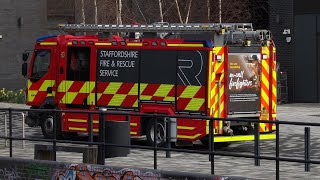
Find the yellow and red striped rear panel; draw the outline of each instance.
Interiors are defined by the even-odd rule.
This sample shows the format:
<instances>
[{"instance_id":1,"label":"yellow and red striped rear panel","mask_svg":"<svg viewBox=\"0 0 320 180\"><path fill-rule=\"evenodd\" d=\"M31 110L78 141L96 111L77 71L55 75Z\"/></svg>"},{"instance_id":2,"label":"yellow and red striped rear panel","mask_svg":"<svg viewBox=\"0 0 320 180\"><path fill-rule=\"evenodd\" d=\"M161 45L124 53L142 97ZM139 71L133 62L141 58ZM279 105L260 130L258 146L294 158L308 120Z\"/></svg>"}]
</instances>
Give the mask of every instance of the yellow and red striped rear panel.
<instances>
[{"instance_id":1,"label":"yellow and red striped rear panel","mask_svg":"<svg viewBox=\"0 0 320 180\"><path fill-rule=\"evenodd\" d=\"M273 47L269 46L266 46L262 47L262 57L267 54L267 58L265 59L262 58L261 67L261 112L260 119L263 120L274 120L276 117L277 91L276 70L276 53L275 55L276 49ZM268 132L272 130L272 124L262 123L260 123L260 132Z\"/></svg>"}]
</instances>

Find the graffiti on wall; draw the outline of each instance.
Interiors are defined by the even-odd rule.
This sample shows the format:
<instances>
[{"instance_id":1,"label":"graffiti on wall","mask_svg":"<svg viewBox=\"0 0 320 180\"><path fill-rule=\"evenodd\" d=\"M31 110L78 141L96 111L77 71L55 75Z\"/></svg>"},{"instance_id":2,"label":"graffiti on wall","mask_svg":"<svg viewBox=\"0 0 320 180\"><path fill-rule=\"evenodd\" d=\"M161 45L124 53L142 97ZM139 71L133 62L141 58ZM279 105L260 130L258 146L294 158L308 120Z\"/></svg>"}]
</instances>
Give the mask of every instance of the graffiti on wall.
<instances>
[{"instance_id":1,"label":"graffiti on wall","mask_svg":"<svg viewBox=\"0 0 320 180\"><path fill-rule=\"evenodd\" d=\"M16 173L15 169L11 169L3 168L4 169L0 169L0 179L3 180L1 179L8 180L13 180L18 178L19 177L17 171Z\"/></svg>"},{"instance_id":2,"label":"graffiti on wall","mask_svg":"<svg viewBox=\"0 0 320 180\"><path fill-rule=\"evenodd\" d=\"M71 164L71 165L62 170L58 170L56 173L55 179L58 180L134 180L151 179L149 180L156 179L161 179L159 174L155 174L151 172L143 172L139 170L137 170L126 168L120 170L116 170L102 167L103 166L97 166L81 164Z\"/></svg>"}]
</instances>

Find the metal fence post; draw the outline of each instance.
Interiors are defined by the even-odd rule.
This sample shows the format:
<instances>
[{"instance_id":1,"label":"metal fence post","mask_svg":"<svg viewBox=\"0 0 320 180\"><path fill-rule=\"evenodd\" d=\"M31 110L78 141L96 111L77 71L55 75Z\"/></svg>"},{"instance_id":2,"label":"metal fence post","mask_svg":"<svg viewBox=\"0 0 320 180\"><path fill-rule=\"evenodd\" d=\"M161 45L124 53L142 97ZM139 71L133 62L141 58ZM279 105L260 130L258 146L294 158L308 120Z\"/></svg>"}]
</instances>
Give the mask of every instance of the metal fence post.
<instances>
[{"instance_id":1,"label":"metal fence post","mask_svg":"<svg viewBox=\"0 0 320 180\"><path fill-rule=\"evenodd\" d=\"M214 149L214 140L213 125L213 120L210 120L209 123L209 149L210 153L209 156L211 164L211 174L214 174L214 153L213 155Z\"/></svg>"},{"instance_id":2,"label":"metal fence post","mask_svg":"<svg viewBox=\"0 0 320 180\"><path fill-rule=\"evenodd\" d=\"M166 158L171 158L171 150L170 152L171 146L171 122L170 118L165 118L166 136L166 145L169 150L166 151Z\"/></svg>"},{"instance_id":3,"label":"metal fence post","mask_svg":"<svg viewBox=\"0 0 320 180\"><path fill-rule=\"evenodd\" d=\"M21 111L22 117L22 137L25 138L25 114L22 112ZM23 146L23 150L25 147L25 140L23 140L22 144Z\"/></svg>"},{"instance_id":4,"label":"metal fence post","mask_svg":"<svg viewBox=\"0 0 320 180\"><path fill-rule=\"evenodd\" d=\"M305 161L311 160L310 159L310 127L305 127L305 137L304 135L305 141ZM310 163L307 163L306 161L305 166L305 171L308 172L310 171Z\"/></svg>"},{"instance_id":5,"label":"metal fence post","mask_svg":"<svg viewBox=\"0 0 320 180\"><path fill-rule=\"evenodd\" d=\"M105 130L104 124L105 126L105 120L104 113L102 112L100 112L99 117L99 134L98 139L99 143L98 148L98 164L103 165L105 164L105 133L104 128Z\"/></svg>"},{"instance_id":6,"label":"metal fence post","mask_svg":"<svg viewBox=\"0 0 320 180\"><path fill-rule=\"evenodd\" d=\"M57 130L57 113L55 109L53 111L53 160L56 161L56 146Z\"/></svg>"},{"instance_id":7,"label":"metal fence post","mask_svg":"<svg viewBox=\"0 0 320 180\"><path fill-rule=\"evenodd\" d=\"M254 126L254 133L255 137L254 142L254 155L258 157L260 157L260 123L255 123ZM259 158L255 158L255 166L260 166L260 160Z\"/></svg>"},{"instance_id":8,"label":"metal fence post","mask_svg":"<svg viewBox=\"0 0 320 180\"><path fill-rule=\"evenodd\" d=\"M10 152L10 157L12 157L12 144L13 146L12 142L13 144L12 139L12 128L13 124L12 119L12 110L13 109L9 108L9 138Z\"/></svg>"},{"instance_id":9,"label":"metal fence post","mask_svg":"<svg viewBox=\"0 0 320 180\"><path fill-rule=\"evenodd\" d=\"M279 134L279 124L278 120L274 121L276 122L276 180L280 180L280 171L279 156L279 144L280 146L279 137L280 139Z\"/></svg>"},{"instance_id":10,"label":"metal fence post","mask_svg":"<svg viewBox=\"0 0 320 180\"><path fill-rule=\"evenodd\" d=\"M5 115L5 119L4 124L5 128L4 126L5 130L4 128L5 133L5 137L8 137L8 132L7 125L8 127L7 119L7 115ZM5 147L9 146L8 145L8 139L5 139Z\"/></svg>"},{"instance_id":11,"label":"metal fence post","mask_svg":"<svg viewBox=\"0 0 320 180\"><path fill-rule=\"evenodd\" d=\"M155 115L153 115L153 118L152 118L154 122L154 140L153 138L154 142L154 169L157 169L157 117L156 119Z\"/></svg>"},{"instance_id":12,"label":"metal fence post","mask_svg":"<svg viewBox=\"0 0 320 180\"><path fill-rule=\"evenodd\" d=\"M91 143L93 142L93 130L92 117L92 113L89 113L88 116L88 127L89 141ZM89 146L93 146L91 144Z\"/></svg>"}]
</instances>

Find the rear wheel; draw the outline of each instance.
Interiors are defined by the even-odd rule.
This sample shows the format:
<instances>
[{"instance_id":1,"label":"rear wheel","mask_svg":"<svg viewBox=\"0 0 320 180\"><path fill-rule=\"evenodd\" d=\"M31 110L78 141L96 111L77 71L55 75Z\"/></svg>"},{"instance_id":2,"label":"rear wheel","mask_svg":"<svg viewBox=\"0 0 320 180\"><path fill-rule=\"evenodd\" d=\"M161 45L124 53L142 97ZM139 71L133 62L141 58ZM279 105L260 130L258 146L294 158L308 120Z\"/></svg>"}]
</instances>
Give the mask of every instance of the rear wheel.
<instances>
[{"instance_id":1,"label":"rear wheel","mask_svg":"<svg viewBox=\"0 0 320 180\"><path fill-rule=\"evenodd\" d=\"M147 142L150 146L153 146L154 144L155 138L158 146L163 146L165 143L165 132L166 134L164 123L162 119L158 119L157 123L157 127L156 138L154 137L155 128L154 127L154 121L152 121L150 120L147 126L146 132Z\"/></svg>"}]
</instances>

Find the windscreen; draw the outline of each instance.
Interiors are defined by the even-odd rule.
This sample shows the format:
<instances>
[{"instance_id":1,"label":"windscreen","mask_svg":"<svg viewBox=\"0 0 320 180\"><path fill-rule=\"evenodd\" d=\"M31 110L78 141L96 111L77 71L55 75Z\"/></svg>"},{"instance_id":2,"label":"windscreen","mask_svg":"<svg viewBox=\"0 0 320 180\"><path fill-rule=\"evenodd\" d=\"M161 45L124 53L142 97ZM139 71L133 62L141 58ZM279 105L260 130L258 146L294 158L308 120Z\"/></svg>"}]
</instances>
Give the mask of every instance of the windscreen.
<instances>
[{"instance_id":1,"label":"windscreen","mask_svg":"<svg viewBox=\"0 0 320 180\"><path fill-rule=\"evenodd\" d=\"M261 62L260 53L228 53L228 92L229 96L228 105L228 110L229 114L237 113L241 113L254 112L259 111L260 105L260 68Z\"/></svg>"}]
</instances>

